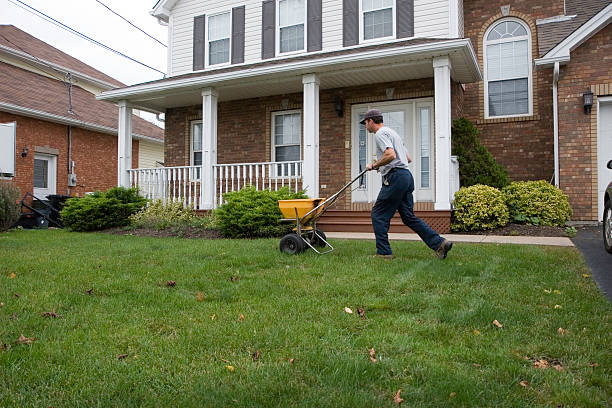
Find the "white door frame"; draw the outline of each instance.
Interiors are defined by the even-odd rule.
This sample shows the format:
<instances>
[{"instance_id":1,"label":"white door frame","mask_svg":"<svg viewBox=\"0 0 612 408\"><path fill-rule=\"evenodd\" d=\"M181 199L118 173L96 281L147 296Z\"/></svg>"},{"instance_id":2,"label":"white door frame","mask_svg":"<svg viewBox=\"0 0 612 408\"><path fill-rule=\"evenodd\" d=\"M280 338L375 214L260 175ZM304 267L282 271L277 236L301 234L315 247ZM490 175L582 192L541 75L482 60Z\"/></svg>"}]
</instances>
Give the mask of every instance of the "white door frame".
<instances>
[{"instance_id":1,"label":"white door frame","mask_svg":"<svg viewBox=\"0 0 612 408\"><path fill-rule=\"evenodd\" d=\"M404 123L406 135L400 135L411 141L405 146L413 160L409 167L415 179L415 190L414 195L415 201L434 201L434 118L433 97L424 98L397 100L353 105L351 109L351 179L359 175L359 115L364 113L368 110L375 108L384 111L396 106L405 111ZM420 180L421 172L421 164L419 147L420 121L418 114L420 108L429 108L430 112L429 117L429 172L430 176L429 188L421 188ZM382 181L379 173L372 171L365 174L367 189L355 187L351 195L352 202L363 202L374 203L382 185ZM367 135L367 147L371 157L366 158L366 162L372 162L376 157L376 148L373 135Z\"/></svg>"},{"instance_id":2,"label":"white door frame","mask_svg":"<svg viewBox=\"0 0 612 408\"><path fill-rule=\"evenodd\" d=\"M47 169L48 173L47 184L47 188L43 188L33 187L33 193L37 198L45 200L48 195L56 194L56 190L57 186L56 184L57 174L57 156L48 154L38 153L34 153L34 159L43 160L47 161ZM33 169L32 177L34 178L34 164Z\"/></svg>"},{"instance_id":3,"label":"white door frame","mask_svg":"<svg viewBox=\"0 0 612 408\"><path fill-rule=\"evenodd\" d=\"M612 134L607 146L603 145L603 122L601 105L604 104L609 111L611 116L607 119L612 123L612 96L605 97L597 97L597 146L598 156L597 163L598 187L597 202L598 214L598 221L602 221L603 213L603 201L604 191L608 184L612 179L611 175L612 171L608 170L606 166L607 162L612 159ZM604 129L609 132L612 132L611 128ZM605 152L609 153L606 156Z\"/></svg>"}]
</instances>

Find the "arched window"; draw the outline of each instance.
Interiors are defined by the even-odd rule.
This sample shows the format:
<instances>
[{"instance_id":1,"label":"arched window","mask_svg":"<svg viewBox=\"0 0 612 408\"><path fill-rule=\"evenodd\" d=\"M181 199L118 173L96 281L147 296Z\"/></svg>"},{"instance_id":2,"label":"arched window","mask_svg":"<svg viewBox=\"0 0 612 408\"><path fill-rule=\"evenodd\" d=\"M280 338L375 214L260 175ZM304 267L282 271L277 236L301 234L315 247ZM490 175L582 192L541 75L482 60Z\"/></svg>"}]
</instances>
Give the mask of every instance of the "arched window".
<instances>
[{"instance_id":1,"label":"arched window","mask_svg":"<svg viewBox=\"0 0 612 408\"><path fill-rule=\"evenodd\" d=\"M532 93L531 48L531 39L529 29L521 20L510 18L495 23L486 31L484 39L485 85L485 117L515 116L532 115Z\"/></svg>"}]
</instances>

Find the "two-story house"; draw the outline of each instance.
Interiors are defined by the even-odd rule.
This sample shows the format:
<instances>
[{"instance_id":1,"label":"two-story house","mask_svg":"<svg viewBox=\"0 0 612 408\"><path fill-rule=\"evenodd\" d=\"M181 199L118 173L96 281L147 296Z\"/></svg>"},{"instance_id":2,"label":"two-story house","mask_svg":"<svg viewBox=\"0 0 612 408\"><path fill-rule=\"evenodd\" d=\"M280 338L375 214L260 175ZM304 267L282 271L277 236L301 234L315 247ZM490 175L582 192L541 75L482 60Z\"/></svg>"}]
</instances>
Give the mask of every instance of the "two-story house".
<instances>
[{"instance_id":1,"label":"two-story house","mask_svg":"<svg viewBox=\"0 0 612 408\"><path fill-rule=\"evenodd\" d=\"M451 155L451 124L453 119L466 115L483 130L483 140L515 179L553 178L571 196L573 205L581 197L572 195L573 172L555 167L569 152L562 147L561 103L553 105L553 97L558 98L564 69L573 63L569 58L548 58L551 53L569 54L601 34L608 35L609 8L597 1L569 16L565 0L541 1L377 0L245 0L241 1L159 0L151 13L169 25L168 78L105 92L99 98L118 103L120 112L120 134L129 142L129 112L132 106L166 112L165 165L174 167L157 172L131 170L128 161L120 161L120 175L125 185L158 180L158 191L206 209L219 205L222 193L249 183L266 188L287 184L304 188L310 196L329 196L358 174L375 155L374 143L358 120L371 107L384 111L385 123L399 131L413 157L412 172L415 178L415 211L439 231L449 231L451 205L457 178L457 165ZM382 184L379 176L372 171L361 178L339 204L340 209L357 212L370 209ZM564 39L601 13L605 15L575 41L564 44ZM591 202L589 214L577 212L578 219L597 217ZM573 108L571 100L566 109L583 110L582 103ZM590 138L599 138L590 128ZM608 67L603 77L610 79Z\"/></svg>"}]
</instances>

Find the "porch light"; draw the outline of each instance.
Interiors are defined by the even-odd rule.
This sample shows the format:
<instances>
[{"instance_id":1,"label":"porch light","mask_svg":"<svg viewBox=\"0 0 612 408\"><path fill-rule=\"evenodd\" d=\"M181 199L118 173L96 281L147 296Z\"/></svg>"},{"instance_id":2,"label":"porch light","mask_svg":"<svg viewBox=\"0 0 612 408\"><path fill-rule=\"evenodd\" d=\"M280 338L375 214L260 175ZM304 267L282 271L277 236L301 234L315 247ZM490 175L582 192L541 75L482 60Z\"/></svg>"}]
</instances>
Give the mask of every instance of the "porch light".
<instances>
[{"instance_id":1,"label":"porch light","mask_svg":"<svg viewBox=\"0 0 612 408\"><path fill-rule=\"evenodd\" d=\"M336 98L334 104L334 108L339 118L343 116L344 107L344 103L342 99L340 98Z\"/></svg>"},{"instance_id":2,"label":"porch light","mask_svg":"<svg viewBox=\"0 0 612 408\"><path fill-rule=\"evenodd\" d=\"M28 147L26 146L25 145L21 153L21 157L24 158L26 157L29 151Z\"/></svg>"},{"instance_id":3,"label":"porch light","mask_svg":"<svg viewBox=\"0 0 612 408\"><path fill-rule=\"evenodd\" d=\"M583 95L584 103L584 110L585 114L590 114L593 103L593 93L591 90L587 90Z\"/></svg>"}]
</instances>

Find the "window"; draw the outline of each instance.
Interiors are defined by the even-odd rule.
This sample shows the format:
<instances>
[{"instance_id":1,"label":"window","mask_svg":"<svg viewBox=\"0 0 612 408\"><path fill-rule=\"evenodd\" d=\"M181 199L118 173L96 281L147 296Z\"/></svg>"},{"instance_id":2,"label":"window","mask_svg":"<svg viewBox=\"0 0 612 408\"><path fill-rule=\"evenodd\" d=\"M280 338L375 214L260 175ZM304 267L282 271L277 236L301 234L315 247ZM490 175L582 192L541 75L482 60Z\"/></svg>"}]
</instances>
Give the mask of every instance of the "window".
<instances>
[{"instance_id":1,"label":"window","mask_svg":"<svg viewBox=\"0 0 612 408\"><path fill-rule=\"evenodd\" d=\"M290 162L299 161L301 150L300 146L301 140L301 115L299 111L287 111L289 112L274 113L272 117L272 136L273 142L272 160L278 162ZM297 165L289 164L278 164L276 172L279 177L291 175L296 175Z\"/></svg>"},{"instance_id":2,"label":"window","mask_svg":"<svg viewBox=\"0 0 612 408\"><path fill-rule=\"evenodd\" d=\"M306 0L278 0L278 45L279 53L284 53L305 50L305 28L306 6Z\"/></svg>"},{"instance_id":3,"label":"window","mask_svg":"<svg viewBox=\"0 0 612 408\"><path fill-rule=\"evenodd\" d=\"M529 32L524 24L516 19L507 19L493 25L485 34L484 48L485 74L485 117L531 115L531 101L532 97L531 84L531 57L529 52L531 48Z\"/></svg>"},{"instance_id":4,"label":"window","mask_svg":"<svg viewBox=\"0 0 612 408\"><path fill-rule=\"evenodd\" d=\"M231 12L227 12L221 14L213 15L208 18L208 38L207 42L208 48L208 65L212 65L226 63L230 63L230 49L231 27Z\"/></svg>"},{"instance_id":5,"label":"window","mask_svg":"<svg viewBox=\"0 0 612 408\"><path fill-rule=\"evenodd\" d=\"M190 166L202 166L202 122L192 122L191 126L190 159ZM195 174L190 175L194 178L198 179L200 176L200 168L195 169Z\"/></svg>"},{"instance_id":6,"label":"window","mask_svg":"<svg viewBox=\"0 0 612 408\"><path fill-rule=\"evenodd\" d=\"M432 133L431 128L431 120L430 116L431 110L429 107L419 108L419 136L420 184L421 189L429 189L431 186L431 137Z\"/></svg>"},{"instance_id":7,"label":"window","mask_svg":"<svg viewBox=\"0 0 612 408\"><path fill-rule=\"evenodd\" d=\"M16 137L16 122L10 123L0 123L0 146L3 146L0 150L0 178L7 177L13 177L15 173Z\"/></svg>"},{"instance_id":8,"label":"window","mask_svg":"<svg viewBox=\"0 0 612 408\"><path fill-rule=\"evenodd\" d=\"M360 0L361 6L361 19L360 24L362 36L361 36L364 41L394 36L394 0Z\"/></svg>"}]
</instances>

